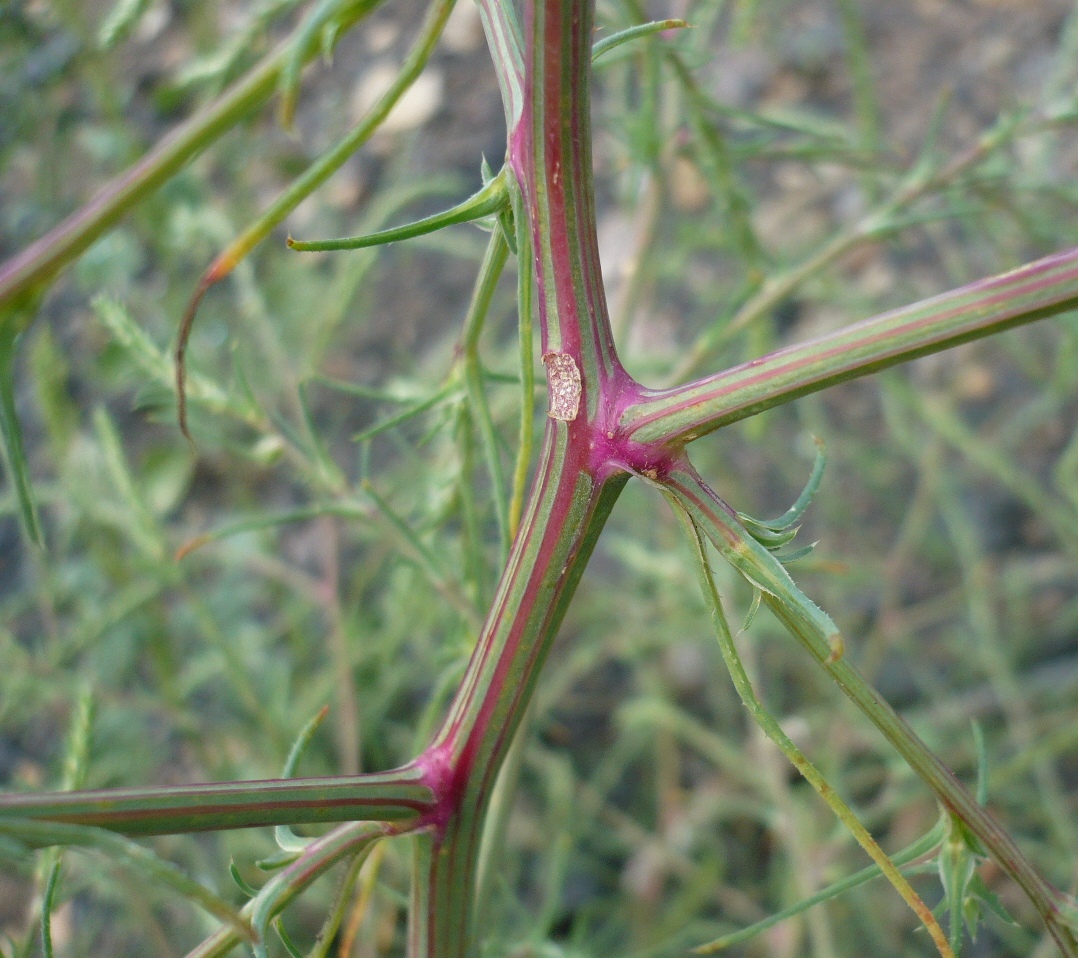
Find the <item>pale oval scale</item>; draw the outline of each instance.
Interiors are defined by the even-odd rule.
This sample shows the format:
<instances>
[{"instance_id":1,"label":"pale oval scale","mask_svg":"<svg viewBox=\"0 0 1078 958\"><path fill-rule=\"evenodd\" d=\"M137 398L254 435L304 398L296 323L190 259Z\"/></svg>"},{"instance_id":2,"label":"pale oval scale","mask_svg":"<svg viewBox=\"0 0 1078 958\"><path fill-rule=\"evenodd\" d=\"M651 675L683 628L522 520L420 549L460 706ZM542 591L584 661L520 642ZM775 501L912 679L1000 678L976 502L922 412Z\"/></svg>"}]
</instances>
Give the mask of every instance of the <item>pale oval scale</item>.
<instances>
[{"instance_id":1,"label":"pale oval scale","mask_svg":"<svg viewBox=\"0 0 1078 958\"><path fill-rule=\"evenodd\" d=\"M573 357L566 353L556 352L547 352L542 358L547 373L549 396L549 417L559 421L571 422L577 417L581 394L581 378L579 369Z\"/></svg>"}]
</instances>

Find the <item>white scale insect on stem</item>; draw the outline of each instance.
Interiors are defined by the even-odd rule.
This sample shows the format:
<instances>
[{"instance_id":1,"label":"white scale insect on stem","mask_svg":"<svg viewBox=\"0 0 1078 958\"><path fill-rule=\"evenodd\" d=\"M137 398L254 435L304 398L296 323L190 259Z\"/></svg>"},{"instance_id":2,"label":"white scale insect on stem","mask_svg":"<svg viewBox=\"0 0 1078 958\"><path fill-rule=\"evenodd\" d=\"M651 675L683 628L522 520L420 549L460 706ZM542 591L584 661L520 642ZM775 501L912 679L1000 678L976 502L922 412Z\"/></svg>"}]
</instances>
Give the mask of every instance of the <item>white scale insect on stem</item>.
<instances>
[{"instance_id":1,"label":"white scale insect on stem","mask_svg":"<svg viewBox=\"0 0 1078 958\"><path fill-rule=\"evenodd\" d=\"M579 369L573 357L568 354L559 352L548 352L541 357L546 368L549 394L549 417L559 421L572 422L577 417L581 393L581 378Z\"/></svg>"}]
</instances>

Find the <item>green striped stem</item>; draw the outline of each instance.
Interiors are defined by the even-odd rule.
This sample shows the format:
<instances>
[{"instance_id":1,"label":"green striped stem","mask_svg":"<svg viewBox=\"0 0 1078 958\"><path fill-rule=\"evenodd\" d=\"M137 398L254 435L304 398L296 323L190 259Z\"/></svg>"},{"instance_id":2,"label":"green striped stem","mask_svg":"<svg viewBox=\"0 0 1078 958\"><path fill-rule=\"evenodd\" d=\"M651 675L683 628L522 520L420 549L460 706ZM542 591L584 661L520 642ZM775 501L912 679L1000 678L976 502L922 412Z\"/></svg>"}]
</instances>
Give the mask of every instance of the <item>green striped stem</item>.
<instances>
[{"instance_id":1,"label":"green striped stem","mask_svg":"<svg viewBox=\"0 0 1078 958\"><path fill-rule=\"evenodd\" d=\"M438 735L420 760L443 801L433 832L417 839L408 950L412 958L462 958L473 946L476 872L484 821L498 773L526 710L541 667L603 525L628 476L610 465L613 449L599 440L607 432L620 391L632 385L616 359L598 262L591 168L588 85L590 72L592 4L566 0L535 0L525 5L526 27L524 101L518 122L510 127L509 167L517 177L534 249L543 353L557 353L578 373L582 399L578 410L549 419L536 479L490 612L460 688ZM512 58L500 58L507 114L513 117L516 86ZM484 6L489 36L493 13L503 15L501 32L491 39L493 49L510 34L510 12L489 2ZM557 414L553 372L551 412Z\"/></svg>"},{"instance_id":2,"label":"green striped stem","mask_svg":"<svg viewBox=\"0 0 1078 958\"><path fill-rule=\"evenodd\" d=\"M596 480L590 471L588 443L572 437L569 423L549 422L536 483L483 632L456 697L438 736L420 760L443 803L435 833L418 843L409 955L445 958L467 954L471 941L475 874L486 811L500 768L529 702L537 677L604 523L627 477L623 475Z\"/></svg>"},{"instance_id":3,"label":"green striped stem","mask_svg":"<svg viewBox=\"0 0 1078 958\"><path fill-rule=\"evenodd\" d=\"M438 803L421 764L412 763L394 771L353 776L261 780L215 784L99 790L50 794L0 794L0 826L7 820L41 821L96 826L129 835L177 834L196 831L272 825L365 821L406 822L427 818L434 813Z\"/></svg>"},{"instance_id":4,"label":"green striped stem","mask_svg":"<svg viewBox=\"0 0 1078 958\"><path fill-rule=\"evenodd\" d=\"M512 132L520 122L524 109L524 76L523 49L520 29L512 3L508 0L476 0L480 13L489 50L495 67L505 113L507 129Z\"/></svg>"},{"instance_id":5,"label":"green striped stem","mask_svg":"<svg viewBox=\"0 0 1078 958\"><path fill-rule=\"evenodd\" d=\"M367 855L378 840L400 834L400 830L384 823L355 822L339 827L311 842L297 860L272 877L241 911L242 917L251 919L253 925L260 933L261 953L264 954L264 933L271 920L328 870L342 860ZM222 958L243 941L235 927L225 926L187 954L187 958Z\"/></svg>"},{"instance_id":6,"label":"green striped stem","mask_svg":"<svg viewBox=\"0 0 1078 958\"><path fill-rule=\"evenodd\" d=\"M529 4L526 35L525 109L518 124L509 131L509 165L516 175L531 228L544 354L565 353L578 365L582 383L582 407L592 421L607 411L600 408L600 392L607 401L632 382L622 369L613 344L599 261L595 219L589 104L592 3L545 0Z\"/></svg>"},{"instance_id":7,"label":"green striped stem","mask_svg":"<svg viewBox=\"0 0 1078 958\"><path fill-rule=\"evenodd\" d=\"M674 495L666 493L690 540L700 584L725 664L741 701L759 727L817 792L922 922L942 958L955 958L955 954L931 911L851 809L819 771L786 734L779 722L759 700L739 655L712 573L704 536Z\"/></svg>"},{"instance_id":8,"label":"green striped stem","mask_svg":"<svg viewBox=\"0 0 1078 958\"><path fill-rule=\"evenodd\" d=\"M619 424L629 438L644 444L681 444L767 409L842 382L1078 306L1078 247L901 309L859 322L814 340L791 346L682 387L646 393L623 413Z\"/></svg>"},{"instance_id":9,"label":"green striped stem","mask_svg":"<svg viewBox=\"0 0 1078 958\"><path fill-rule=\"evenodd\" d=\"M1020 886L1037 911L1054 941L1067 958L1078 958L1078 938L1069 923L1068 899L1043 879L1010 836L846 658L834 653L842 646L833 621L799 590L777 559L750 536L725 503L707 485L685 458L673 465L663 479L664 488L687 511L693 523L754 587L761 589L763 599L779 621L823 667L850 701L871 721L948 811L957 817L968 831L977 837L1002 870Z\"/></svg>"},{"instance_id":10,"label":"green striped stem","mask_svg":"<svg viewBox=\"0 0 1078 958\"><path fill-rule=\"evenodd\" d=\"M76 258L113 226L136 204L159 187L272 95L287 64L295 60L296 34L283 42L245 76L214 102L193 116L157 144L140 160L110 182L88 203L0 267L0 306L16 303L47 287L63 267ZM377 4L359 5L345 15L338 36L368 14ZM318 53L318 43L311 43L301 54L304 61Z\"/></svg>"}]
</instances>

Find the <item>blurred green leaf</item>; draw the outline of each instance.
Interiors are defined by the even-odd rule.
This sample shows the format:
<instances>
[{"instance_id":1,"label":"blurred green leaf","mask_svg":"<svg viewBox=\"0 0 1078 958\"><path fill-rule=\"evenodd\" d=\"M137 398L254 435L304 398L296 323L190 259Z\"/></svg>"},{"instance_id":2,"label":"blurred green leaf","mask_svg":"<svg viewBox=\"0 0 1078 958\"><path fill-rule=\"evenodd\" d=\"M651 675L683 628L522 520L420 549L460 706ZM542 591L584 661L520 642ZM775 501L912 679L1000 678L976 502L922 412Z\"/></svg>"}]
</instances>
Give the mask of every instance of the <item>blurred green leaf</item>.
<instances>
[{"instance_id":1,"label":"blurred green leaf","mask_svg":"<svg viewBox=\"0 0 1078 958\"><path fill-rule=\"evenodd\" d=\"M16 406L14 369L17 345L21 336L8 325L2 325L0 329L0 438L2 445L3 459L8 482L14 489L23 530L29 540L39 548L44 548L44 541L33 493L32 482Z\"/></svg>"}]
</instances>

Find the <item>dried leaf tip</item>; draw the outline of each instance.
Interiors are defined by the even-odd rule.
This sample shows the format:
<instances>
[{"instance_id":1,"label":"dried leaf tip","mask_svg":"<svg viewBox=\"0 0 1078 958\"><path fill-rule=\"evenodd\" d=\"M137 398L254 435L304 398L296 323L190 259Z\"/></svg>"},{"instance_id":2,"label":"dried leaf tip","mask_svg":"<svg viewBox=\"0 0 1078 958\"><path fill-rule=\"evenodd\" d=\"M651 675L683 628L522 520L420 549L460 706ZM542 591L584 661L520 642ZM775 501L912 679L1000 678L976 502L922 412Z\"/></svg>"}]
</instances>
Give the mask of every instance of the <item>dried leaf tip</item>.
<instances>
[{"instance_id":1,"label":"dried leaf tip","mask_svg":"<svg viewBox=\"0 0 1078 958\"><path fill-rule=\"evenodd\" d=\"M546 368L549 394L549 417L558 421L571 422L577 418L581 394L581 378L579 369L573 357L566 353L556 352L548 352L541 357Z\"/></svg>"}]
</instances>

